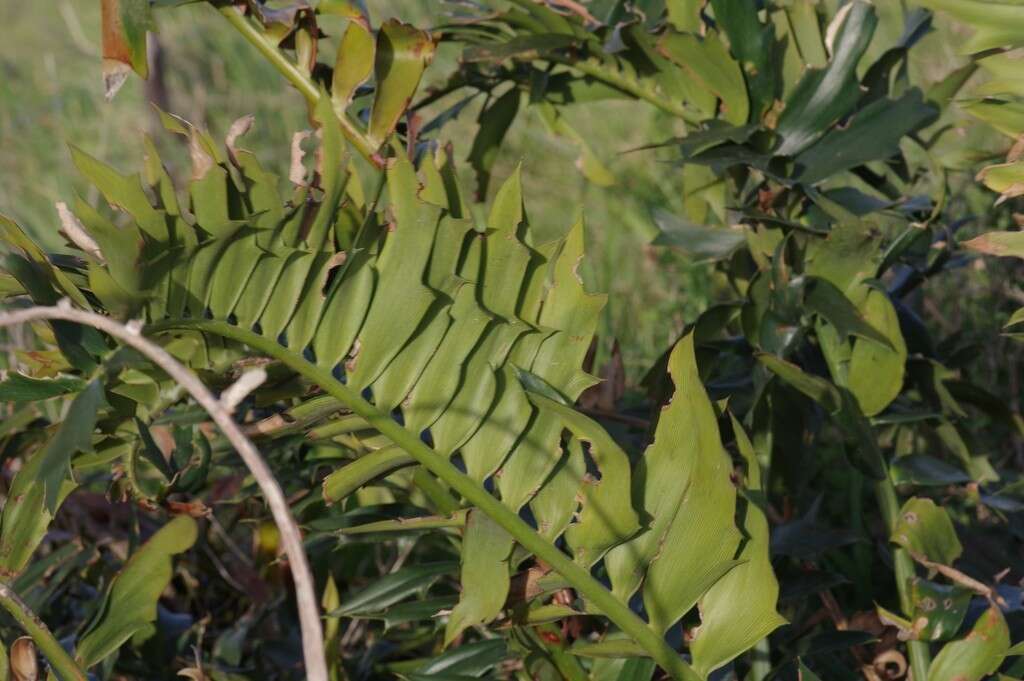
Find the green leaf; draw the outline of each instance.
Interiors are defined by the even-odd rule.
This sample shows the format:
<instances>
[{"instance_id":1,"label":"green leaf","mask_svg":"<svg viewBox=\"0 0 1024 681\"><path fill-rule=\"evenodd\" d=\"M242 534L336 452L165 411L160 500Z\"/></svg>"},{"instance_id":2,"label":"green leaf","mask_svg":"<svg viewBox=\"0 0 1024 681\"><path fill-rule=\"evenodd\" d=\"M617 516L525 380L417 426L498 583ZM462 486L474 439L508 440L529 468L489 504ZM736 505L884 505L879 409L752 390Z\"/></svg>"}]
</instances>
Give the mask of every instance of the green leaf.
<instances>
[{"instance_id":1,"label":"green leaf","mask_svg":"<svg viewBox=\"0 0 1024 681\"><path fill-rule=\"evenodd\" d=\"M716 23L721 26L728 37L731 51L741 66L747 80L754 120L758 119L773 103L780 85L778 81L781 71L776 54L776 44L773 27L770 21L762 25L757 12L752 11L746 0L712 0L711 5L714 11Z\"/></svg>"},{"instance_id":2,"label":"green leaf","mask_svg":"<svg viewBox=\"0 0 1024 681\"><path fill-rule=\"evenodd\" d=\"M166 218L152 206L143 188L139 174L123 174L74 145L69 145L73 163L79 172L97 188L111 206L124 211L131 215L141 230L163 244L169 240Z\"/></svg>"},{"instance_id":3,"label":"green leaf","mask_svg":"<svg viewBox=\"0 0 1024 681\"><path fill-rule=\"evenodd\" d=\"M640 528L639 519L632 506L630 462L626 454L599 424L572 408L535 392L528 392L529 398L539 409L555 413L576 438L590 444L588 452L596 470L597 478L590 475L584 477L578 494L581 507L574 522L565 530L565 538L577 562L586 567L592 566L610 549L633 536Z\"/></svg>"},{"instance_id":4,"label":"green leaf","mask_svg":"<svg viewBox=\"0 0 1024 681\"><path fill-rule=\"evenodd\" d=\"M1015 139L1024 133L1024 101L1017 99L980 98L961 103L959 107L976 118L986 123L1002 134Z\"/></svg>"},{"instance_id":5,"label":"green leaf","mask_svg":"<svg viewBox=\"0 0 1024 681\"><path fill-rule=\"evenodd\" d=\"M156 533L132 555L111 583L101 609L80 640L76 649L76 659L87 668L99 663L134 635L155 621L157 616L157 602L172 577L172 557L187 550L194 544L198 534L196 522L188 516L176 516Z\"/></svg>"},{"instance_id":6,"label":"green leaf","mask_svg":"<svg viewBox=\"0 0 1024 681\"><path fill-rule=\"evenodd\" d=\"M55 456L52 447L61 435L59 429L46 447L33 455L15 475L0 517L0 573L6 577L17 575L27 566L35 550L43 539L56 510L77 486L73 480L63 477L69 468L57 468L60 478L56 480L52 466ZM48 485L52 488L56 484L53 510L48 510L46 505ZM91 427L87 443L91 445ZM70 459L71 452L64 451L65 455Z\"/></svg>"},{"instance_id":7,"label":"green leaf","mask_svg":"<svg viewBox=\"0 0 1024 681\"><path fill-rule=\"evenodd\" d=\"M334 221L349 178L348 171L349 161L339 119L331 105L329 97L323 91L314 112L314 119L320 128L319 173L323 195L317 208L313 224L309 226L305 240L307 248L314 252L328 251L327 241L331 235L330 229ZM304 299L314 299L322 306L324 299L322 278L312 276L313 283L319 285L318 290L304 290ZM307 334L302 334L297 338L289 338L289 342L295 347L305 347L315 327L311 327ZM312 316L312 322L319 318L319 314ZM301 307L295 316L301 316Z\"/></svg>"},{"instance_id":8,"label":"green leaf","mask_svg":"<svg viewBox=\"0 0 1024 681\"><path fill-rule=\"evenodd\" d=\"M341 501L360 488L372 481L414 464L415 460L400 448L393 446L382 448L366 454L328 475L323 481L322 490L324 501L329 504Z\"/></svg>"},{"instance_id":9,"label":"green leaf","mask_svg":"<svg viewBox=\"0 0 1024 681\"><path fill-rule=\"evenodd\" d=\"M1021 36L1024 32L1024 16L1021 15L1019 3L1013 2L991 2L987 0L917 0L919 4L934 9L948 12L976 30L973 36L963 44L958 46L962 53L968 54L1008 45L1020 45L1022 41ZM930 676L928 681L934 681Z\"/></svg>"},{"instance_id":10,"label":"green leaf","mask_svg":"<svg viewBox=\"0 0 1024 681\"><path fill-rule=\"evenodd\" d=\"M969 634L963 639L946 644L934 659L929 669L928 681L979 681L985 676L995 673L1003 661L1010 647L1009 632L1004 618L997 605L992 605L977 621Z\"/></svg>"},{"instance_id":11,"label":"green leaf","mask_svg":"<svg viewBox=\"0 0 1024 681\"><path fill-rule=\"evenodd\" d=\"M14 501L5 506L3 516L3 543L7 544L10 537L7 532L18 532L20 522L35 522L32 514L41 512L40 518L52 518L68 490L65 483L70 476L70 459L78 451L92 451L92 437L100 409L106 405L102 384L98 379L89 383L73 400L64 419L57 428L53 437L41 452L32 458L32 464L24 466L17 477L24 477L23 487L12 482L12 492L8 499ZM38 542L14 547L8 545L0 549L0 565L7 570L19 571L24 560L8 561L11 549L19 553L26 550L30 553ZM24 520L18 520L20 510L26 508L21 504L29 500L20 496L28 494L31 490L38 490L41 494L42 509L29 510L29 516Z\"/></svg>"},{"instance_id":12,"label":"green leaf","mask_svg":"<svg viewBox=\"0 0 1024 681\"><path fill-rule=\"evenodd\" d=\"M415 678L433 678L447 680L462 676L479 677L508 657L505 641L499 638L466 644L451 649L436 657L416 670Z\"/></svg>"},{"instance_id":13,"label":"green leaf","mask_svg":"<svg viewBox=\"0 0 1024 681\"><path fill-rule=\"evenodd\" d=\"M358 354L348 362L348 375L350 383L361 388L372 383L414 334L434 301L434 293L423 283L440 220L442 209L417 201L418 181L412 164L401 154L387 172L387 186L395 223L386 240L377 259L376 268L379 273L371 304L358 335ZM403 299L403 315L395 315L392 301Z\"/></svg>"},{"instance_id":14,"label":"green leaf","mask_svg":"<svg viewBox=\"0 0 1024 681\"><path fill-rule=\"evenodd\" d=\"M378 32L374 68L377 85L368 128L368 137L373 147L380 147L393 130L408 107L426 67L433 58L435 46L429 34L395 19L385 21Z\"/></svg>"},{"instance_id":15,"label":"green leaf","mask_svg":"<svg viewBox=\"0 0 1024 681\"><path fill-rule=\"evenodd\" d=\"M913 603L913 611L911 619L914 623L914 632L916 640L948 640L957 634L966 615L973 594L969 590L953 585L941 585L921 579L914 579L911 584L911 599Z\"/></svg>"},{"instance_id":16,"label":"green leaf","mask_svg":"<svg viewBox=\"0 0 1024 681\"><path fill-rule=\"evenodd\" d=\"M769 353L757 353L756 358L782 380L819 404L830 413L835 413L841 407L841 399L838 391L833 384L823 378L806 373L798 366Z\"/></svg>"},{"instance_id":17,"label":"green leaf","mask_svg":"<svg viewBox=\"0 0 1024 681\"><path fill-rule=\"evenodd\" d=\"M841 22L837 31L831 59L823 69L809 69L789 97L779 118L776 133L782 141L774 151L776 155L795 156L825 134L838 120L852 109L860 98L861 94L856 72L857 64L869 45L878 21L873 6L862 0L855 0L844 7L835 20Z\"/></svg>"},{"instance_id":18,"label":"green leaf","mask_svg":"<svg viewBox=\"0 0 1024 681\"><path fill-rule=\"evenodd\" d=\"M617 659L613 658L596 658L591 668L591 678L595 681L650 681L654 673L656 666L653 660L646 658Z\"/></svg>"},{"instance_id":19,"label":"green leaf","mask_svg":"<svg viewBox=\"0 0 1024 681\"><path fill-rule=\"evenodd\" d=\"M539 533L550 541L556 540L569 525L579 506L577 496L586 474L586 463L580 440L570 437L565 452L548 479L531 502L530 508L536 520Z\"/></svg>"},{"instance_id":20,"label":"green leaf","mask_svg":"<svg viewBox=\"0 0 1024 681\"><path fill-rule=\"evenodd\" d=\"M573 46L577 41L574 36L561 34L530 34L516 36L505 42L471 45L467 46L463 51L462 58L465 62L501 62L507 59L532 60L542 58L546 54Z\"/></svg>"},{"instance_id":21,"label":"green leaf","mask_svg":"<svg viewBox=\"0 0 1024 681\"><path fill-rule=\"evenodd\" d=\"M742 71L739 64L731 57L715 31L709 31L703 39L694 34L669 31L662 36L658 43L658 50L720 99L724 119L737 126L746 123L750 114L750 103Z\"/></svg>"},{"instance_id":22,"label":"green leaf","mask_svg":"<svg viewBox=\"0 0 1024 681\"><path fill-rule=\"evenodd\" d=\"M497 158L501 145L519 110L521 95L519 88L513 87L480 111L477 123L478 129L467 159L476 174L477 182L476 196L480 200L486 197L491 171Z\"/></svg>"},{"instance_id":23,"label":"green leaf","mask_svg":"<svg viewBox=\"0 0 1024 681\"><path fill-rule=\"evenodd\" d=\"M14 403L49 399L83 390L88 385L85 381L78 377L67 375L59 375L53 378L34 378L15 371L8 374L5 380L0 381L0 402L10 402Z\"/></svg>"},{"instance_id":24,"label":"green leaf","mask_svg":"<svg viewBox=\"0 0 1024 681\"><path fill-rule=\"evenodd\" d=\"M343 111L350 103L357 88L367 80L373 71L376 48L373 35L368 26L358 18L349 21L338 48L333 75L331 95L334 105Z\"/></svg>"},{"instance_id":25,"label":"green leaf","mask_svg":"<svg viewBox=\"0 0 1024 681\"><path fill-rule=\"evenodd\" d=\"M457 597L453 595L446 595L437 597L401 603L393 606L384 611L380 616L384 623L385 629L390 629L394 627L413 622L419 622L436 618L444 611L449 611L457 604Z\"/></svg>"},{"instance_id":26,"label":"green leaf","mask_svg":"<svg viewBox=\"0 0 1024 681\"><path fill-rule=\"evenodd\" d=\"M343 536L364 535L383 533L414 533L438 529L461 528L466 525L466 509L447 516L424 516L377 521L338 529L336 533Z\"/></svg>"},{"instance_id":27,"label":"green leaf","mask_svg":"<svg viewBox=\"0 0 1024 681\"><path fill-rule=\"evenodd\" d=\"M1011 316L1003 328L1008 328L1024 322L1024 308L1018 308Z\"/></svg>"},{"instance_id":28,"label":"green leaf","mask_svg":"<svg viewBox=\"0 0 1024 681\"><path fill-rule=\"evenodd\" d=\"M971 478L964 471L941 460L927 455L919 454L913 454L895 458L890 467L890 473L894 484L912 484L926 486L939 486L954 485L969 482Z\"/></svg>"},{"instance_id":29,"label":"green leaf","mask_svg":"<svg viewBox=\"0 0 1024 681\"><path fill-rule=\"evenodd\" d=\"M736 657L787 621L776 611L779 588L769 557L769 525L763 509L758 506L767 499L760 468L754 448L739 422L731 417L738 448L747 468L745 491L746 504L742 526L745 536L745 542L738 556L742 563L731 570L710 588L698 602L701 621L696 637L690 644L694 669L704 678Z\"/></svg>"},{"instance_id":30,"label":"green leaf","mask_svg":"<svg viewBox=\"0 0 1024 681\"><path fill-rule=\"evenodd\" d=\"M541 277L533 277L531 286L542 286L544 291L543 305L538 313L534 306L540 303L540 290L525 291L526 300L531 300L530 305L521 307L520 316L542 328L557 330L552 333L527 335L509 355L509 362L527 369L552 386L571 402L578 398L582 391L594 383L595 379L580 369L591 342L606 296L588 293L579 274L579 268L584 255L584 223L579 219L563 240L548 249L558 249L549 262L548 283ZM553 413L539 412L523 433L514 453L504 465L498 484L504 502L517 510L537 492L559 460L560 451L557 445L562 429L561 421ZM529 315L524 310L533 308Z\"/></svg>"},{"instance_id":31,"label":"green leaf","mask_svg":"<svg viewBox=\"0 0 1024 681\"><path fill-rule=\"evenodd\" d=\"M828 57L820 29L816 6L816 0L796 0L783 7L789 27L789 34L794 40L803 64L815 69L821 69L827 65Z\"/></svg>"},{"instance_id":32,"label":"green leaf","mask_svg":"<svg viewBox=\"0 0 1024 681\"><path fill-rule=\"evenodd\" d=\"M734 523L737 492L730 479L731 462L721 443L715 411L699 379L692 333L679 341L669 357L668 370L676 389L670 403L661 412L653 443L642 456L634 474L633 501L643 516L650 519L647 531L609 551L605 562L615 596L627 601L643 581L643 599L653 628L661 634L682 617L710 587L738 563L734 560L741 536Z\"/></svg>"},{"instance_id":33,"label":"green leaf","mask_svg":"<svg viewBox=\"0 0 1024 681\"><path fill-rule=\"evenodd\" d=\"M15 221L0 213L0 238L10 250L20 251L30 262L43 271L47 279L51 281L54 287L68 297L78 306L86 310L92 310L91 305L79 289L62 270L52 264L46 254L25 232ZM51 304L56 301L42 300L35 300L40 304ZM24 282L20 282L22 286L28 289Z\"/></svg>"},{"instance_id":34,"label":"green leaf","mask_svg":"<svg viewBox=\"0 0 1024 681\"><path fill-rule=\"evenodd\" d=\"M906 136L932 120L939 113L935 107L925 102L920 91L915 87L896 100L883 98L872 103L856 113L848 123L841 128L830 131L821 139L797 155L795 161L797 168L795 177L801 182L808 184L816 184L841 172L874 160L884 160L899 153L899 143Z\"/></svg>"},{"instance_id":35,"label":"green leaf","mask_svg":"<svg viewBox=\"0 0 1024 681\"><path fill-rule=\"evenodd\" d=\"M806 283L804 303L809 311L819 315L833 325L842 337L855 336L874 341L884 346L891 347L890 339L870 325L862 314L846 296L837 287L827 280L810 277Z\"/></svg>"},{"instance_id":36,"label":"green leaf","mask_svg":"<svg viewBox=\"0 0 1024 681\"><path fill-rule=\"evenodd\" d=\"M996 203L1001 203L1006 200L1024 194L1024 160L987 166L975 178L993 191L997 192L1001 195Z\"/></svg>"},{"instance_id":37,"label":"green leaf","mask_svg":"<svg viewBox=\"0 0 1024 681\"><path fill-rule=\"evenodd\" d=\"M470 511L463 536L460 579L462 590L459 601L453 610L446 626L444 641L446 647L467 628L490 622L501 612L507 597L510 583L508 558L514 544L512 537L485 514L475 509Z\"/></svg>"},{"instance_id":38,"label":"green leaf","mask_svg":"<svg viewBox=\"0 0 1024 681\"><path fill-rule=\"evenodd\" d=\"M798 681L820 681L820 678L804 665L803 660L798 660Z\"/></svg>"},{"instance_id":39,"label":"green leaf","mask_svg":"<svg viewBox=\"0 0 1024 681\"><path fill-rule=\"evenodd\" d=\"M893 530L891 540L907 549L914 557L921 557L931 562L947 565L951 565L962 552L962 548L952 523L945 509L936 505L931 499L913 497L906 502L902 508L897 522Z\"/></svg>"},{"instance_id":40,"label":"green leaf","mask_svg":"<svg viewBox=\"0 0 1024 681\"><path fill-rule=\"evenodd\" d=\"M567 650L572 654L581 657L596 658L643 658L648 657L647 652L634 641L624 636L612 634L597 642L577 642Z\"/></svg>"},{"instance_id":41,"label":"green leaf","mask_svg":"<svg viewBox=\"0 0 1024 681\"><path fill-rule=\"evenodd\" d=\"M903 386L906 360L908 355L907 347L902 335L898 316L886 293L872 287L867 290L866 297L859 310L870 327L879 331L887 338L883 345L874 339L860 338L855 340L849 361L847 386L856 398L862 412L866 416L873 416L879 413L898 396Z\"/></svg>"},{"instance_id":42,"label":"green leaf","mask_svg":"<svg viewBox=\"0 0 1024 681\"><path fill-rule=\"evenodd\" d=\"M854 287L866 279L874 277L880 258L880 236L866 225L853 219L841 222L833 226L826 239L816 239L809 243L806 258L806 275L828 280L838 288L852 298Z\"/></svg>"},{"instance_id":43,"label":"green leaf","mask_svg":"<svg viewBox=\"0 0 1024 681\"><path fill-rule=\"evenodd\" d=\"M595 153L584 136L569 124L565 117L555 106L548 102L538 102L532 105L532 109L537 112L550 133L568 140L579 149L579 156L576 160L575 165L587 180L599 187L609 187L616 183L615 176Z\"/></svg>"},{"instance_id":44,"label":"green leaf","mask_svg":"<svg viewBox=\"0 0 1024 681\"><path fill-rule=\"evenodd\" d=\"M655 210L654 219L661 232L652 243L656 245L664 245L678 248L697 260L709 260L716 261L728 258L741 246L746 243L746 231L724 227L714 227L699 225L661 210Z\"/></svg>"},{"instance_id":45,"label":"green leaf","mask_svg":"<svg viewBox=\"0 0 1024 681\"><path fill-rule=\"evenodd\" d=\"M371 613L381 613L389 607L410 596L424 592L427 588L443 575L455 572L459 564L452 562L422 563L421 564L400 569L379 579L343 600L343 606L328 614L334 617L364 615Z\"/></svg>"}]
</instances>

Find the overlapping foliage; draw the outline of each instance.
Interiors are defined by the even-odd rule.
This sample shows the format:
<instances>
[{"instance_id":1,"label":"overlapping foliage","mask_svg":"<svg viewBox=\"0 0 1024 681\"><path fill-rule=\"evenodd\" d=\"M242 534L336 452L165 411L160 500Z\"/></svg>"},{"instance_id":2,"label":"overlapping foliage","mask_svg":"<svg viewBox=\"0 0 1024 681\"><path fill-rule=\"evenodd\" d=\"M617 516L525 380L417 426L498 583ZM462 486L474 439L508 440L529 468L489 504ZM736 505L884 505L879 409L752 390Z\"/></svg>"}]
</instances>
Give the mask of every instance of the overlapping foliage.
<instances>
[{"instance_id":1,"label":"overlapping foliage","mask_svg":"<svg viewBox=\"0 0 1024 681\"><path fill-rule=\"evenodd\" d=\"M148 138L142 173L125 175L73 146L74 163L104 199L98 207L78 198L60 216L74 256L49 257L6 219L3 294L14 307L59 301L143 322L146 334L222 389L255 362L270 376L237 410L289 492L323 591L328 661L335 678L652 678L903 678L949 681L1020 674L1009 626L1019 609L1020 590L997 586L996 572L1019 568L1009 553L969 557L963 546L1006 540L1020 504L1014 457L990 445L1000 437L1020 438L1020 422L992 387L972 383L968 355L955 339L937 339L918 315L919 286L963 262L949 196L959 179L942 157L951 103L972 72L970 64L926 85L913 82L908 58L934 20L924 9L896 12L861 1L767 3L758 11L732 0L581 4L517 0L488 8L457 8L434 36L392 19L375 28L358 6L341 0L280 7L213 3L306 97L315 131L294 138L288 190L240 145L252 119L239 119L222 144L178 117L160 113L166 129L186 139L193 165L187 185L176 184ZM37 329L0 387L8 406L4 446L21 462L0 517L0 562L15 592L73 584L97 559L45 538L82 489L108 486L107 497L139 503L148 527L176 515L128 560L97 603L67 598L77 664L104 674L204 678L291 678L298 642L261 643L295 628L290 607L283 607L275 534L228 449L163 372L90 330L56 322ZM713 262L726 296L694 320L645 378L650 422L628 429L577 401L596 382L585 366L604 298L587 291L578 272L585 252L582 219L555 242L541 243L524 209L519 171L505 180L484 208L495 160L525 101L552 133L578 144L582 175L599 186L614 183L600 140L585 140L569 123L571 108L602 98L634 100L682 121L686 136L653 144L674 156L687 214L656 213L661 245ZM134 68L150 22L148 2L105 3L110 59ZM473 197L462 190L454 153L436 141L478 90L487 93L468 158L478 184ZM438 38L460 44L463 60L444 88L415 98ZM248 604L241 619L193 620L218 574ZM936 3L982 25L972 46L988 50L1016 40L1011 23L993 23L967 0ZM1012 87L1012 78L987 83L969 111L1007 131L1013 102L989 100ZM155 603L172 577L168 560L194 545L205 561L181 571L163 617ZM332 68L318 60L326 15L347 18ZM1013 158L981 176L1010 205L1016 197ZM878 23L899 18L903 36L878 49ZM426 127L411 113L458 96ZM252 558L230 537L256 522ZM1010 232L968 243L976 248L1016 240ZM220 632L211 648L201 641L208 625ZM106 69L108 88L125 70L115 64ZM28 562L45 541L44 569ZM135 542L139 521L120 531ZM999 66L1011 53L981 59Z\"/></svg>"}]
</instances>

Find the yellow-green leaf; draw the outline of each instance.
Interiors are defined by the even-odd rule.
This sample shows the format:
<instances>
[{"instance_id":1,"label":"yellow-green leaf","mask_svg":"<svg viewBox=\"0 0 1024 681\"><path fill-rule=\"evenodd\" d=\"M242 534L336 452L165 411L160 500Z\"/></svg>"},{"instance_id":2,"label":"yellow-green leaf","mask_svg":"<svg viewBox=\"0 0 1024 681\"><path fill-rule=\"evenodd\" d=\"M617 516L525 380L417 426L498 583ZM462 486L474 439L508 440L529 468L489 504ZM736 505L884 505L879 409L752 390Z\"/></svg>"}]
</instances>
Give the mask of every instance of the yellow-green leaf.
<instances>
[{"instance_id":1,"label":"yellow-green leaf","mask_svg":"<svg viewBox=\"0 0 1024 681\"><path fill-rule=\"evenodd\" d=\"M514 543L512 537L484 513L475 509L469 513L464 534L461 555L461 578L462 592L458 603L453 610L446 627L445 636L445 645L450 644L465 628L489 622L499 614L506 600L510 583L508 558Z\"/></svg>"},{"instance_id":2,"label":"yellow-green leaf","mask_svg":"<svg viewBox=\"0 0 1024 681\"><path fill-rule=\"evenodd\" d=\"M704 677L744 652L786 621L776 610L779 588L769 557L769 526L764 511L760 506L766 497L759 464L753 447L739 422L732 416L732 424L738 447L747 467L745 491L746 503L743 526L747 540L738 558L744 562L731 570L708 590L699 602L701 621L696 637L690 645L693 656L693 667Z\"/></svg>"},{"instance_id":3,"label":"yellow-green leaf","mask_svg":"<svg viewBox=\"0 0 1024 681\"><path fill-rule=\"evenodd\" d=\"M860 306L860 312L869 326L881 332L888 341L884 344L873 338L857 338L854 342L848 369L848 387L855 397L864 415L873 416L885 409L899 394L903 386L907 348L901 332L898 316L886 293L869 287L864 301Z\"/></svg>"},{"instance_id":4,"label":"yellow-green leaf","mask_svg":"<svg viewBox=\"0 0 1024 681\"><path fill-rule=\"evenodd\" d=\"M693 34L670 31L664 34L657 46L660 52L721 99L723 119L738 126L746 123L750 112L750 104L742 70L739 65L732 57L715 31L711 31L703 38Z\"/></svg>"},{"instance_id":5,"label":"yellow-green leaf","mask_svg":"<svg viewBox=\"0 0 1024 681\"><path fill-rule=\"evenodd\" d=\"M1010 647L1009 629L998 606L992 605L977 621L969 634L963 639L949 643L937 655L929 668L928 681L977 681L995 672L1002 663Z\"/></svg>"},{"instance_id":6,"label":"yellow-green leaf","mask_svg":"<svg viewBox=\"0 0 1024 681\"><path fill-rule=\"evenodd\" d=\"M427 65L432 60L435 48L434 42L429 34L392 18L384 23L378 32L374 65L377 88L371 112L368 133L369 140L375 148L380 146L391 133L407 108Z\"/></svg>"},{"instance_id":7,"label":"yellow-green leaf","mask_svg":"<svg viewBox=\"0 0 1024 681\"><path fill-rule=\"evenodd\" d=\"M83 667L90 667L98 663L115 651L138 631L156 620L158 599L172 577L172 557L189 549L197 538L197 524L190 516L177 516L158 531L131 557L111 583L102 607L77 646L76 657Z\"/></svg>"},{"instance_id":8,"label":"yellow-green leaf","mask_svg":"<svg viewBox=\"0 0 1024 681\"><path fill-rule=\"evenodd\" d=\"M891 540L907 549L913 555L939 564L950 565L962 554L962 548L952 523L945 509L938 506L930 499L914 497L906 502L900 512L898 520L893 530Z\"/></svg>"},{"instance_id":9,"label":"yellow-green leaf","mask_svg":"<svg viewBox=\"0 0 1024 681\"><path fill-rule=\"evenodd\" d=\"M635 471L633 496L643 516L649 519L648 530L610 551L605 561L615 595L627 601L643 580L643 597L652 628L661 633L680 619L712 585L738 563L734 560L741 536L734 523L736 492L730 478L732 464L722 445L714 409L701 383L694 353L694 341L691 333L677 344L669 358L668 369L676 390L671 402L661 411L653 444L646 450Z\"/></svg>"},{"instance_id":10,"label":"yellow-green leaf","mask_svg":"<svg viewBox=\"0 0 1024 681\"><path fill-rule=\"evenodd\" d=\"M576 438L590 444L588 453L595 466L598 477L584 476L579 494L581 506L577 520L567 528L565 536L577 562L587 567L592 566L610 549L628 539L640 529L639 519L631 504L631 471L628 456L599 424L572 408L534 392L529 392L529 398L540 410L554 412Z\"/></svg>"},{"instance_id":11,"label":"yellow-green leaf","mask_svg":"<svg viewBox=\"0 0 1024 681\"><path fill-rule=\"evenodd\" d=\"M373 71L375 50L375 44L373 36L367 25L359 19L351 19L339 44L333 75L331 96L335 106L340 110L344 110L350 103L358 87L366 81Z\"/></svg>"}]
</instances>

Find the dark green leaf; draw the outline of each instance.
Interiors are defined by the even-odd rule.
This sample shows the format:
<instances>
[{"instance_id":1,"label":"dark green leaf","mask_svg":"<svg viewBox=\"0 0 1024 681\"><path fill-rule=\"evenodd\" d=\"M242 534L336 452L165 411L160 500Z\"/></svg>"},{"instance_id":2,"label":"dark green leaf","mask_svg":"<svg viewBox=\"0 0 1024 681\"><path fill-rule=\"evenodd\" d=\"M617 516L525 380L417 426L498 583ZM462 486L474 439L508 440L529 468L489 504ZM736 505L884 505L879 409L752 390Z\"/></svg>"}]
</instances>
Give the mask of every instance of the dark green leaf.
<instances>
[{"instance_id":1,"label":"dark green leaf","mask_svg":"<svg viewBox=\"0 0 1024 681\"><path fill-rule=\"evenodd\" d=\"M80 378L73 376L60 375L53 378L34 378L18 372L8 373L6 380L0 381L0 402L20 402L44 400L63 395L80 391L88 384Z\"/></svg>"},{"instance_id":2,"label":"dark green leaf","mask_svg":"<svg viewBox=\"0 0 1024 681\"><path fill-rule=\"evenodd\" d=\"M796 178L800 181L809 184L814 184L830 178L840 172L874 160L884 160L898 153L901 139L926 124L938 114L937 109L924 101L921 92L914 87L897 100L881 99L869 105L854 115L850 122L841 128L833 130L795 157L797 167Z\"/></svg>"},{"instance_id":3,"label":"dark green leaf","mask_svg":"<svg viewBox=\"0 0 1024 681\"><path fill-rule=\"evenodd\" d=\"M500 639L494 639L465 644L447 651L416 670L416 676L449 679L459 675L479 677L499 663L507 657L506 643Z\"/></svg>"},{"instance_id":4,"label":"dark green leaf","mask_svg":"<svg viewBox=\"0 0 1024 681\"><path fill-rule=\"evenodd\" d=\"M842 22L837 31L831 59L824 69L812 69L807 72L787 100L776 129L781 142L775 150L776 155L795 156L823 135L843 116L851 111L861 96L856 67L872 38L878 20L873 6L862 0L855 0L840 10L836 20Z\"/></svg>"},{"instance_id":5,"label":"dark green leaf","mask_svg":"<svg viewBox=\"0 0 1024 681\"><path fill-rule=\"evenodd\" d=\"M893 482L897 484L911 484L927 486L944 486L964 483L970 481L970 477L964 471L941 460L927 455L919 454L913 454L896 458L890 469Z\"/></svg>"},{"instance_id":6,"label":"dark green leaf","mask_svg":"<svg viewBox=\"0 0 1024 681\"><path fill-rule=\"evenodd\" d=\"M725 227L714 227L694 224L684 219L660 210L656 210L653 218L661 231L652 244L672 246L680 249L696 260L721 260L727 258L746 242L746 235L742 230Z\"/></svg>"},{"instance_id":7,"label":"dark green leaf","mask_svg":"<svg viewBox=\"0 0 1024 681\"><path fill-rule=\"evenodd\" d=\"M362 615L370 613L381 613L389 607L410 596L423 592L442 575L456 572L459 564L451 562L428 563L407 567L381 578L342 600L343 606L328 614L335 617Z\"/></svg>"}]
</instances>

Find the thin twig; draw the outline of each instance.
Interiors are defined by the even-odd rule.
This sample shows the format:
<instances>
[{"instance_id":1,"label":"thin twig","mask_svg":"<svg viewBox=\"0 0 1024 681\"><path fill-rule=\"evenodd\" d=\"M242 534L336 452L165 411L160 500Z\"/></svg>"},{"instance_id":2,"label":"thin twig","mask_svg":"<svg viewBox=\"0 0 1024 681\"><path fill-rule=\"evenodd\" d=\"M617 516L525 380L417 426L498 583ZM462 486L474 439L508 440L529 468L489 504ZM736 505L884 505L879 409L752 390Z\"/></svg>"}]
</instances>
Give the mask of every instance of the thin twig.
<instances>
[{"instance_id":1,"label":"thin twig","mask_svg":"<svg viewBox=\"0 0 1024 681\"><path fill-rule=\"evenodd\" d=\"M957 584L982 596L991 602L1001 607L1006 607L1006 601L994 588L975 579L951 566L931 561L921 554L911 552L912 557L930 570L936 571Z\"/></svg>"},{"instance_id":2,"label":"thin twig","mask_svg":"<svg viewBox=\"0 0 1024 681\"><path fill-rule=\"evenodd\" d=\"M303 546L302 536L280 486L259 452L234 421L229 411L193 373L158 345L140 334L141 326L136 323L126 325L104 316L70 307L70 302L63 301L55 307L34 307L13 312L0 313L0 328L38 320L63 320L90 326L106 333L144 355L190 393L195 400L205 409L238 452L262 491L281 536L285 553L289 561L295 587L307 678L311 681L329 681L323 646L323 633L313 579Z\"/></svg>"}]
</instances>

